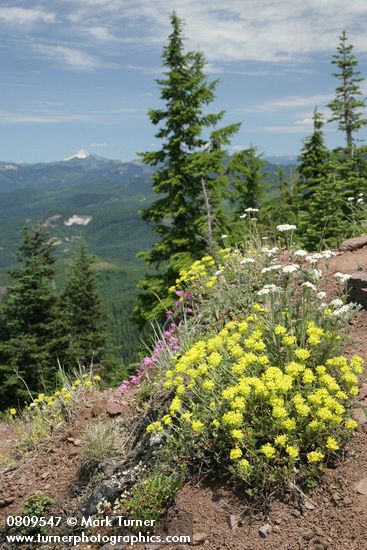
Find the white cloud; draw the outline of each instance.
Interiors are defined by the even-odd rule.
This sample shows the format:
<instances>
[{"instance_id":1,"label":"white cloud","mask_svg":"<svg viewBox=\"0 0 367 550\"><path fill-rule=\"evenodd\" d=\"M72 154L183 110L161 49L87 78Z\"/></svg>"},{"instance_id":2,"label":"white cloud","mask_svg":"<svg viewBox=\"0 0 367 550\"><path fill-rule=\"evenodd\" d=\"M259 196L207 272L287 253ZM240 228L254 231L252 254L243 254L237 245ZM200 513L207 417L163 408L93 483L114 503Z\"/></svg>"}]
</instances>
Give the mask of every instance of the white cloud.
<instances>
[{"instance_id":1,"label":"white cloud","mask_svg":"<svg viewBox=\"0 0 367 550\"><path fill-rule=\"evenodd\" d=\"M36 45L35 50L43 56L60 61L74 69L91 70L104 65L102 60L81 50L59 45L41 44L43 45Z\"/></svg>"},{"instance_id":2,"label":"white cloud","mask_svg":"<svg viewBox=\"0 0 367 550\"><path fill-rule=\"evenodd\" d=\"M256 133L286 134L304 134L308 135L312 132L312 128L308 122L303 124L295 122L293 125L284 125L264 126L251 129L251 132ZM334 132L335 129L326 128L323 132Z\"/></svg>"},{"instance_id":3,"label":"white cloud","mask_svg":"<svg viewBox=\"0 0 367 550\"><path fill-rule=\"evenodd\" d=\"M90 27L86 27L84 30L90 35L98 40L103 41L113 41L118 40L116 37L111 34L108 28L100 26L92 26Z\"/></svg>"},{"instance_id":4,"label":"white cloud","mask_svg":"<svg viewBox=\"0 0 367 550\"><path fill-rule=\"evenodd\" d=\"M5 21L6 23L21 24L26 24L38 22L43 22L47 23L55 21L55 14L50 12L39 9L33 8L11 7L0 7L0 21Z\"/></svg>"},{"instance_id":5,"label":"white cloud","mask_svg":"<svg viewBox=\"0 0 367 550\"><path fill-rule=\"evenodd\" d=\"M6 124L55 124L68 122L83 121L89 120L88 115L72 114L33 113L15 112L0 110L0 122Z\"/></svg>"},{"instance_id":6,"label":"white cloud","mask_svg":"<svg viewBox=\"0 0 367 550\"><path fill-rule=\"evenodd\" d=\"M121 28L130 35L138 36L141 43L150 44L154 42L161 43L169 28L168 16L174 10L186 21L186 31L191 47L200 47L211 62L239 61L290 62L308 59L312 54L334 50L341 30L345 29L349 31L358 50L367 52L367 44L363 22L367 16L367 2L363 0L354 0L346 5L345 0L306 0L302 1L286 0L277 3L272 0L194 0L139 0L73 0L74 17L96 19L105 27L121 32ZM129 22L126 26L121 26L122 21ZM70 0L64 0L65 4L70 4Z\"/></svg>"},{"instance_id":7,"label":"white cloud","mask_svg":"<svg viewBox=\"0 0 367 550\"><path fill-rule=\"evenodd\" d=\"M265 101L242 109L243 112L250 112L254 113L259 112L259 113L274 112L291 109L297 109L310 106L322 106L331 101L332 97L332 94L317 94L313 95L300 96L285 96L283 97Z\"/></svg>"}]
</instances>

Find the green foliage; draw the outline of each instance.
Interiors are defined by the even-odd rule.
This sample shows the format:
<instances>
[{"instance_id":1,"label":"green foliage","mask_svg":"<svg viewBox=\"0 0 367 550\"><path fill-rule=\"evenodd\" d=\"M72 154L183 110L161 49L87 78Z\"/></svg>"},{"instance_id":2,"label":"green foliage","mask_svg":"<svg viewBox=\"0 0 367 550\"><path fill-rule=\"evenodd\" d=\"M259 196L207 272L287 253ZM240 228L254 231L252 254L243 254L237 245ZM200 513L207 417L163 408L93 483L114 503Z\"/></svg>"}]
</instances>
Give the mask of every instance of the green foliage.
<instances>
[{"instance_id":1,"label":"green foliage","mask_svg":"<svg viewBox=\"0 0 367 550\"><path fill-rule=\"evenodd\" d=\"M323 116L315 107L313 118L313 131L312 135L304 140L304 144L300 155L298 159L298 171L299 175L298 190L300 205L300 209L304 210L309 208L309 205L317 188L320 184L327 173L329 154L324 141L324 134L322 129L324 125Z\"/></svg>"},{"instance_id":2,"label":"green foliage","mask_svg":"<svg viewBox=\"0 0 367 550\"><path fill-rule=\"evenodd\" d=\"M85 366L102 362L106 355L106 349L107 339L101 301L97 289L96 275L92 269L92 265L95 259L87 253L86 243L82 243L78 254L74 257L64 290L60 298L60 303L63 313L65 328L67 332L69 348L68 352L71 362L78 362Z\"/></svg>"},{"instance_id":3,"label":"green foliage","mask_svg":"<svg viewBox=\"0 0 367 550\"><path fill-rule=\"evenodd\" d=\"M328 106L332 112L332 116L330 121L338 121L338 129L346 133L347 148L352 155L355 141L354 135L357 131L367 124L367 119L363 117L363 112L362 110L365 106L365 100L360 97L363 93L359 85L364 79L356 69L358 65L358 61L353 53L353 46L347 42L348 39L347 34L344 30L339 37L340 41L337 50L337 54L333 56L332 63L337 66L338 71L333 75L341 82L336 88L334 100Z\"/></svg>"},{"instance_id":4,"label":"green foliage","mask_svg":"<svg viewBox=\"0 0 367 550\"><path fill-rule=\"evenodd\" d=\"M264 171L264 167L266 163L257 152L255 147L251 146L250 148L237 152L231 156L227 164L227 168L231 178L232 188L229 197L234 209L235 220L244 212L246 208L258 208L262 192L264 181L267 175Z\"/></svg>"},{"instance_id":5,"label":"green foliage","mask_svg":"<svg viewBox=\"0 0 367 550\"><path fill-rule=\"evenodd\" d=\"M24 500L21 505L21 511L24 516L28 516L29 518L36 517L45 517L47 520L47 511L54 502L49 496L41 491L37 491L35 494L31 495ZM32 520L29 525L26 525L21 528L21 534L28 535L32 533L47 533L48 529L48 525L39 525L35 522L33 525Z\"/></svg>"},{"instance_id":6,"label":"green foliage","mask_svg":"<svg viewBox=\"0 0 367 550\"><path fill-rule=\"evenodd\" d=\"M164 515L168 506L173 500L182 484L182 477L176 473L170 475L162 474L153 474L136 484L133 489L131 495L125 504L131 520L152 520L158 523Z\"/></svg>"},{"instance_id":7,"label":"green foliage","mask_svg":"<svg viewBox=\"0 0 367 550\"><path fill-rule=\"evenodd\" d=\"M24 240L18 251L19 267L11 273L11 283L8 289L6 304L1 313L1 323L3 327L1 338L1 349L2 363L0 373L0 391L2 406L14 403L15 400L25 400L28 396L28 391L20 377L25 381L30 391L39 391L44 388L53 388L58 367L57 360L63 361L67 345L57 305L57 299L52 283L54 272L53 265L55 260L49 236L44 228L40 226L33 229L26 227L24 231Z\"/></svg>"},{"instance_id":8,"label":"green foliage","mask_svg":"<svg viewBox=\"0 0 367 550\"><path fill-rule=\"evenodd\" d=\"M224 147L229 144L231 137L240 127L236 123L220 129L216 128L225 113L208 114L205 109L215 99L214 92L217 81L208 82L204 72L205 60L200 52L184 52L182 21L174 13L171 17L172 31L163 52L163 65L165 69L165 78L157 80L165 107L148 111L151 122L160 127L155 137L162 142L161 149L155 152L146 152L141 155L144 163L156 168L153 178L153 190L160 196L151 206L142 212L143 220L152 224L153 229L160 237L150 252L141 254L148 265L161 268L157 273L140 282L140 286L143 290L136 313L140 321L161 316L165 308L164 300L168 289L174 282L179 270L191 263L192 259L213 248L217 237L223 230L226 219L222 206L223 191L229 182L223 164L225 157Z\"/></svg>"},{"instance_id":9,"label":"green foliage","mask_svg":"<svg viewBox=\"0 0 367 550\"><path fill-rule=\"evenodd\" d=\"M22 502L21 509L23 514L30 516L35 516L39 517L43 515L46 510L52 505L53 501L50 497L41 491L37 491L36 493L28 497Z\"/></svg>"}]
</instances>

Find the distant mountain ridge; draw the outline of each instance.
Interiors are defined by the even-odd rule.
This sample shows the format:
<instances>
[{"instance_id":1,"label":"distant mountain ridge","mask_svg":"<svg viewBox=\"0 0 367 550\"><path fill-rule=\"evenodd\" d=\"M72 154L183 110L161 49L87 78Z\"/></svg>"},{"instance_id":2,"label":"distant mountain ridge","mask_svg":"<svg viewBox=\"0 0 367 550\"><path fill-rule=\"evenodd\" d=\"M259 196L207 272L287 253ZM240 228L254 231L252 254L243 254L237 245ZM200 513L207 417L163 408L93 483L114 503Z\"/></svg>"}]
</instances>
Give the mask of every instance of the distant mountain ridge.
<instances>
[{"instance_id":1,"label":"distant mountain ridge","mask_svg":"<svg viewBox=\"0 0 367 550\"><path fill-rule=\"evenodd\" d=\"M57 189L89 183L101 182L106 181L120 183L126 185L133 182L135 178L150 177L152 173L151 169L135 161L125 162L87 153L86 151L80 150L74 155L64 160L43 163L21 164L0 161L0 192L7 192L22 188L32 189Z\"/></svg>"},{"instance_id":2,"label":"distant mountain ridge","mask_svg":"<svg viewBox=\"0 0 367 550\"><path fill-rule=\"evenodd\" d=\"M115 183L120 183L125 186L133 183L138 178L150 179L153 169L136 160L125 162L121 160L116 160L93 154L82 149L71 156L59 161L33 163L17 163L5 161L0 161L0 192L7 192L22 188L31 189L61 189L86 184L110 182ZM269 174L274 174L278 166L292 166L296 164L296 157L290 156L283 157L264 157L267 162L265 169Z\"/></svg>"}]
</instances>

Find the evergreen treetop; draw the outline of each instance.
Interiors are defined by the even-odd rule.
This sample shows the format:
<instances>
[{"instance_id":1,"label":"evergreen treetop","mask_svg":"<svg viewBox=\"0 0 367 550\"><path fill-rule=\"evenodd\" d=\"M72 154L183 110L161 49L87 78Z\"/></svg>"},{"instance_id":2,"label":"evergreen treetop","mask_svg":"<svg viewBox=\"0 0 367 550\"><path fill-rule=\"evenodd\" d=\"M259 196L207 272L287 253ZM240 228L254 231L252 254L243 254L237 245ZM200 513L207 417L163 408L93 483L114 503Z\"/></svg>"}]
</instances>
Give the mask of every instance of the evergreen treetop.
<instances>
[{"instance_id":1,"label":"evergreen treetop","mask_svg":"<svg viewBox=\"0 0 367 550\"><path fill-rule=\"evenodd\" d=\"M223 232L227 218L222 208L224 190L228 183L223 164L226 154L224 147L229 144L232 136L239 128L240 124L232 124L222 128L217 127L225 112L208 113L207 108L214 99L217 80L209 82L204 72L205 60L201 52L184 52L183 22L174 12L171 17L172 31L163 52L164 77L157 80L164 107L148 111L151 122L159 128L155 136L161 143L161 149L140 154L144 163L157 167L153 179L153 189L160 196L153 204L142 212L142 218L153 225L153 229L160 237L151 251L141 254L148 264L160 269L159 274L147 278L139 284L145 290L140 297L139 317L157 318L163 310L168 288L174 283L181 269L210 250L217 236Z\"/></svg>"},{"instance_id":2,"label":"evergreen treetop","mask_svg":"<svg viewBox=\"0 0 367 550\"><path fill-rule=\"evenodd\" d=\"M348 151L353 154L354 143L355 139L354 134L367 124L367 119L363 117L362 109L365 108L365 100L361 98L362 94L360 84L364 79L361 74L357 69L358 65L358 61L353 52L353 45L348 43L347 31L343 31L340 36L336 54L332 57L332 64L336 65L338 70L333 75L340 81L340 85L336 87L334 100L327 105L332 110L332 115L329 121L337 121L339 130L345 132Z\"/></svg>"}]
</instances>

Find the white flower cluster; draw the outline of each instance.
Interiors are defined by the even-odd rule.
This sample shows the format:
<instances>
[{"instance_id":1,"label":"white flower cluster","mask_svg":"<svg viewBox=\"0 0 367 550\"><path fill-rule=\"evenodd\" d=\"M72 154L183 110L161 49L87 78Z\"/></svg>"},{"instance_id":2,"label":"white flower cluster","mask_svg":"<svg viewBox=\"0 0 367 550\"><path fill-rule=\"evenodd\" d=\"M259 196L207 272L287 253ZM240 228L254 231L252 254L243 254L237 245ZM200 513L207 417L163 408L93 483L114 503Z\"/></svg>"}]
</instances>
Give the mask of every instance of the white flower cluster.
<instances>
[{"instance_id":1,"label":"white flower cluster","mask_svg":"<svg viewBox=\"0 0 367 550\"><path fill-rule=\"evenodd\" d=\"M317 291L317 287L315 285L308 281L305 282L300 286L305 287L306 287L311 289L315 291Z\"/></svg>"},{"instance_id":2,"label":"white flower cluster","mask_svg":"<svg viewBox=\"0 0 367 550\"><path fill-rule=\"evenodd\" d=\"M334 274L334 277L338 279L341 283L345 283L346 281L350 279L351 275L342 273L340 272L338 272Z\"/></svg>"},{"instance_id":3,"label":"white flower cluster","mask_svg":"<svg viewBox=\"0 0 367 550\"><path fill-rule=\"evenodd\" d=\"M283 224L277 226L276 229L281 232L286 232L290 231L298 229L297 228L297 226L292 224Z\"/></svg>"},{"instance_id":4,"label":"white flower cluster","mask_svg":"<svg viewBox=\"0 0 367 550\"><path fill-rule=\"evenodd\" d=\"M289 264L291 265L287 265L282 268L282 272L287 274L296 272L297 271L301 268L300 267L298 264Z\"/></svg>"},{"instance_id":5,"label":"white flower cluster","mask_svg":"<svg viewBox=\"0 0 367 550\"><path fill-rule=\"evenodd\" d=\"M263 268L261 271L262 274L268 273L268 272L280 270L283 267L279 264L275 264L268 267Z\"/></svg>"},{"instance_id":6,"label":"white flower cluster","mask_svg":"<svg viewBox=\"0 0 367 550\"><path fill-rule=\"evenodd\" d=\"M240 261L240 264L244 265L247 264L252 264L256 262L257 261L253 258L245 258Z\"/></svg>"},{"instance_id":7,"label":"white flower cluster","mask_svg":"<svg viewBox=\"0 0 367 550\"><path fill-rule=\"evenodd\" d=\"M308 256L308 252L302 249L300 249L294 252L294 254L295 256L300 257L304 257Z\"/></svg>"},{"instance_id":8,"label":"white flower cluster","mask_svg":"<svg viewBox=\"0 0 367 550\"><path fill-rule=\"evenodd\" d=\"M354 304L345 304L335 309L332 315L334 317L348 317L352 311L355 307Z\"/></svg>"},{"instance_id":9,"label":"white flower cluster","mask_svg":"<svg viewBox=\"0 0 367 550\"><path fill-rule=\"evenodd\" d=\"M282 292L282 289L274 284L266 284L268 285L264 285L264 286L261 290L257 292L257 295L261 296L270 294L271 293L277 293Z\"/></svg>"},{"instance_id":10,"label":"white flower cluster","mask_svg":"<svg viewBox=\"0 0 367 550\"><path fill-rule=\"evenodd\" d=\"M261 250L261 252L266 254L269 257L271 257L276 254L279 250L279 248L277 247L270 248L268 247L262 247Z\"/></svg>"}]
</instances>

